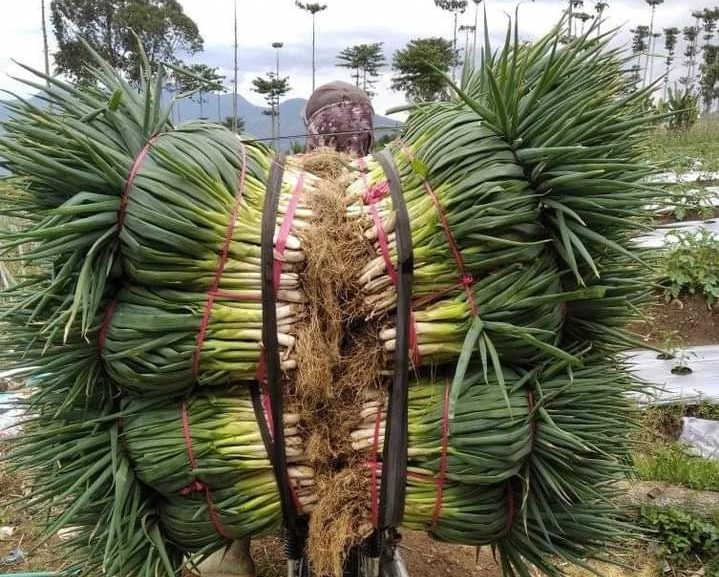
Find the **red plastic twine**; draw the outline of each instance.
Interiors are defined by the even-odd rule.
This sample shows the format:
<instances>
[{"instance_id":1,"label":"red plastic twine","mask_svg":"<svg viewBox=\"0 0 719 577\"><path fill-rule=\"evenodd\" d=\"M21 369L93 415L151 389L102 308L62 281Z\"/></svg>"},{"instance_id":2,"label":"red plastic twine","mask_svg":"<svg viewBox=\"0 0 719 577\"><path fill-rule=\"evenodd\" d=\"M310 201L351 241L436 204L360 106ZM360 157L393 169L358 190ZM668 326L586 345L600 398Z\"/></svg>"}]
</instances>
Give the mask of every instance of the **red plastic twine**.
<instances>
[{"instance_id":1,"label":"red plastic twine","mask_svg":"<svg viewBox=\"0 0 719 577\"><path fill-rule=\"evenodd\" d=\"M379 248L389 277L395 289L398 283L398 275L391 258L389 246L389 241L380 216L377 203L389 193L389 183L386 181L370 186L365 172L366 166L364 159L360 158L358 163L365 189L363 197L363 203L368 206L374 224L377 231ZM410 309L410 325L409 344L411 351L413 365L418 368L421 363L421 356L418 345L414 313Z\"/></svg>"},{"instance_id":2,"label":"red plastic twine","mask_svg":"<svg viewBox=\"0 0 719 577\"><path fill-rule=\"evenodd\" d=\"M460 276L460 282L455 287L463 286L465 290L470 307L473 316L477 316L478 310L472 289L472 285L474 281L473 277L466 272L460 249L452 233L451 226L436 195L429 182L425 177L421 177L425 191L432 201L443 229L444 234L453 256ZM412 163L415 159L406 143L402 142L402 146L403 150ZM443 291L442 294L449 291Z\"/></svg>"},{"instance_id":3,"label":"red plastic twine","mask_svg":"<svg viewBox=\"0 0 719 577\"><path fill-rule=\"evenodd\" d=\"M202 481L196 478L187 486L180 490L180 494L184 496L196 492L203 492L208 509L210 519L215 530L219 535L226 539L230 538L221 520L218 512L214 504L210 488ZM186 450L190 463L192 475L195 476L197 465L194 453L186 402L182 401L180 405L180 410L184 442Z\"/></svg>"},{"instance_id":4,"label":"red plastic twine","mask_svg":"<svg viewBox=\"0 0 719 577\"><path fill-rule=\"evenodd\" d=\"M120 202L117 213L118 215L117 219L118 233L123 228L129 199L129 195L134 185L134 182L146 159L150 151L159 138L161 134L156 134L149 139L134 159L130 168L127 179L120 198Z\"/></svg>"},{"instance_id":5,"label":"red plastic twine","mask_svg":"<svg viewBox=\"0 0 719 577\"><path fill-rule=\"evenodd\" d=\"M448 445L450 429L449 414L449 407L450 385L449 380L446 380L445 385L443 405L443 415L440 452L440 468L439 475L437 479L437 487L435 503L432 518L432 528L436 527L440 517L443 504L443 499L445 487L448 464Z\"/></svg>"},{"instance_id":6,"label":"red plastic twine","mask_svg":"<svg viewBox=\"0 0 719 577\"><path fill-rule=\"evenodd\" d=\"M109 326L117 304L117 297L110 302L110 303L105 311L98 335L98 340L97 342L98 350L101 354L104 350Z\"/></svg>"},{"instance_id":7,"label":"red plastic twine","mask_svg":"<svg viewBox=\"0 0 719 577\"><path fill-rule=\"evenodd\" d=\"M279 231L275 245L273 268L273 278L275 293L279 291L283 260L282 260L286 246L287 240L292 227L302 189L304 185L305 174L303 171L299 176L286 210L285 216Z\"/></svg>"},{"instance_id":8,"label":"red plastic twine","mask_svg":"<svg viewBox=\"0 0 719 577\"><path fill-rule=\"evenodd\" d=\"M153 146L159 138L161 134L156 134L149 139L133 160L121 194L117 212L117 234L119 235L123 228L126 216L130 193L134 185L135 180L145 162L149 153ZM116 297L109 304L104 314L98 335L97 347L99 352L102 353L104 349L109 328L117 303Z\"/></svg>"},{"instance_id":9,"label":"red plastic twine","mask_svg":"<svg viewBox=\"0 0 719 577\"><path fill-rule=\"evenodd\" d=\"M511 480L508 480L505 485L505 496L507 520L505 527L504 535L508 536L513 526L515 513L515 500Z\"/></svg>"},{"instance_id":10,"label":"red plastic twine","mask_svg":"<svg viewBox=\"0 0 719 577\"><path fill-rule=\"evenodd\" d=\"M212 284L207 293L207 298L203 314L197 335L195 349L193 355L193 377L197 380L199 372L200 359L210 320L212 307L216 298L225 294L218 292L219 284L229 256L229 249L239 213L244 193L246 177L246 149L244 144L238 140L240 146L242 165L238 187L235 194L235 200L233 210L231 214L222 248Z\"/></svg>"},{"instance_id":11,"label":"red plastic twine","mask_svg":"<svg viewBox=\"0 0 719 577\"><path fill-rule=\"evenodd\" d=\"M380 401L378 408L375 421L375 425L373 437L373 445L371 459L369 463L371 478L371 508L372 520L375 527L379 526L379 500L378 483L379 479L378 470L380 466L379 459L379 444L380 430L382 419L382 413L383 405Z\"/></svg>"}]
</instances>

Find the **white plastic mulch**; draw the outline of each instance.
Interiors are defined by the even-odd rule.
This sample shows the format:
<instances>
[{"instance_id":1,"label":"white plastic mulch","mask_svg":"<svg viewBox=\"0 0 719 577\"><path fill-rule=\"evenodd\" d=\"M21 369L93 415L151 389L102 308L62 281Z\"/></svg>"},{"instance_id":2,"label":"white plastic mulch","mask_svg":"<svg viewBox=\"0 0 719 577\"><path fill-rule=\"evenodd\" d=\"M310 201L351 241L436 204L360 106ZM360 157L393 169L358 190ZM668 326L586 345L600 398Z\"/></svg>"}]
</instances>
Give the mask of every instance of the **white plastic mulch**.
<instances>
[{"instance_id":1,"label":"white plastic mulch","mask_svg":"<svg viewBox=\"0 0 719 577\"><path fill-rule=\"evenodd\" d=\"M630 351L626 356L630 368L637 377L655 386L651 395L642 397L640 401L651 404L664 404L674 402L694 403L703 400L719 402L719 345L688 347L683 354L683 359L677 358L669 360L659 360L657 351L643 350ZM691 369L691 374L676 374L671 371L681 363Z\"/></svg>"}]
</instances>

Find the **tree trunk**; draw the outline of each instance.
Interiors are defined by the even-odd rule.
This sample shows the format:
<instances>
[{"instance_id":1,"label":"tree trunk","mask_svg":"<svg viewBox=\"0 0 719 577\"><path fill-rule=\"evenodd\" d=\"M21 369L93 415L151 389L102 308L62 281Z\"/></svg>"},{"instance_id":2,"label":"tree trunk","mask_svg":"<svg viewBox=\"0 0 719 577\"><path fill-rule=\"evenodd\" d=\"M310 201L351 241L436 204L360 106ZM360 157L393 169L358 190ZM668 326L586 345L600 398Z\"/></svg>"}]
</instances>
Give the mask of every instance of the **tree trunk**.
<instances>
[{"instance_id":1,"label":"tree trunk","mask_svg":"<svg viewBox=\"0 0 719 577\"><path fill-rule=\"evenodd\" d=\"M479 3L475 3L474 31L473 36L473 62L476 58L477 41L478 25L478 15ZM486 13L486 5L485 7L485 15Z\"/></svg>"},{"instance_id":2,"label":"tree trunk","mask_svg":"<svg viewBox=\"0 0 719 577\"><path fill-rule=\"evenodd\" d=\"M652 4L649 31L649 39L647 49L647 54L645 67L643 81L643 86L646 86L647 82L647 73L649 73L649 82L651 85L653 72L653 49L654 41L653 30L656 5Z\"/></svg>"},{"instance_id":3,"label":"tree trunk","mask_svg":"<svg viewBox=\"0 0 719 577\"><path fill-rule=\"evenodd\" d=\"M458 17L458 13L455 9L454 14L454 18L453 41L453 50L452 73L452 78L456 83L457 54L457 31Z\"/></svg>"},{"instance_id":4,"label":"tree trunk","mask_svg":"<svg viewBox=\"0 0 719 577\"><path fill-rule=\"evenodd\" d=\"M41 0L42 33L43 39L44 63L44 70L46 75L49 76L50 74L49 58L48 39L47 34L46 19L45 0ZM45 84L49 86L49 80L47 80Z\"/></svg>"},{"instance_id":5,"label":"tree trunk","mask_svg":"<svg viewBox=\"0 0 719 577\"><path fill-rule=\"evenodd\" d=\"M315 19L315 15L313 12L312 17L312 91L314 94L316 83L316 63L315 48L316 38Z\"/></svg>"},{"instance_id":6,"label":"tree trunk","mask_svg":"<svg viewBox=\"0 0 719 577\"><path fill-rule=\"evenodd\" d=\"M204 99L202 90L200 90L199 93L200 116L200 118L204 118L204 102L203 104Z\"/></svg>"},{"instance_id":7,"label":"tree trunk","mask_svg":"<svg viewBox=\"0 0 719 577\"><path fill-rule=\"evenodd\" d=\"M233 90L232 115L232 126L233 132L237 132L238 95L238 43L237 20L237 0L234 0L234 67Z\"/></svg>"}]
</instances>

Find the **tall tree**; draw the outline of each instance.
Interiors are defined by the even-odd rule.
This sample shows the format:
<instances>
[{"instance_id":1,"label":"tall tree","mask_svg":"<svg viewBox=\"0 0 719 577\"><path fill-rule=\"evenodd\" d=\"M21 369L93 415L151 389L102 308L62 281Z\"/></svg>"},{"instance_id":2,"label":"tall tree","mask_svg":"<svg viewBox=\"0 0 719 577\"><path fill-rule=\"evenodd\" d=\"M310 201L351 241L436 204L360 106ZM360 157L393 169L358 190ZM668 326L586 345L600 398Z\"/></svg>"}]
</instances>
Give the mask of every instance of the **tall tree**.
<instances>
[{"instance_id":1,"label":"tall tree","mask_svg":"<svg viewBox=\"0 0 719 577\"><path fill-rule=\"evenodd\" d=\"M409 42L406 47L395 52L393 59L393 69L398 73L392 79L392 90L404 92L409 101L429 101L446 98L448 94L446 82L443 74L447 74L455 59L455 55L451 43L444 38L435 37L429 38L416 39Z\"/></svg>"},{"instance_id":2,"label":"tall tree","mask_svg":"<svg viewBox=\"0 0 719 577\"><path fill-rule=\"evenodd\" d=\"M702 13L701 20L702 29L704 33L702 37L703 41L702 48L702 63L700 69L701 74L700 79L700 90L705 110L710 111L716 93L715 86L719 78L717 73L719 65L719 49L714 42L715 33L719 16L719 9L716 8L712 9L704 9Z\"/></svg>"},{"instance_id":3,"label":"tall tree","mask_svg":"<svg viewBox=\"0 0 719 577\"><path fill-rule=\"evenodd\" d=\"M595 9L597 13L596 17L597 23L597 36L601 35L600 34L601 22L604 16L604 12L608 7L608 2L600 0L595 3Z\"/></svg>"},{"instance_id":4,"label":"tall tree","mask_svg":"<svg viewBox=\"0 0 719 577\"><path fill-rule=\"evenodd\" d=\"M46 4L45 0L41 0L41 16L42 22L41 26L43 41L44 69L45 75L50 76L49 55L48 40L47 31Z\"/></svg>"},{"instance_id":5,"label":"tall tree","mask_svg":"<svg viewBox=\"0 0 719 577\"><path fill-rule=\"evenodd\" d=\"M210 67L204 64L193 64L183 69L176 72L178 78L177 82L179 91L186 94L194 101L200 104L200 116L204 118L204 107L205 97L208 92L222 90L225 76L219 73L218 68Z\"/></svg>"},{"instance_id":6,"label":"tall tree","mask_svg":"<svg viewBox=\"0 0 719 577\"><path fill-rule=\"evenodd\" d=\"M243 117L237 117L235 127L235 118L232 116L227 116L221 123L221 124L231 130L235 130L238 134L243 132L245 129L245 122Z\"/></svg>"},{"instance_id":7,"label":"tall tree","mask_svg":"<svg viewBox=\"0 0 719 577\"><path fill-rule=\"evenodd\" d=\"M139 80L142 61L137 39L151 64L161 61L179 63L178 53L192 54L202 50L203 41L193 20L184 13L181 3L177 0L52 0L50 5L53 30L59 47L53 57L58 71L80 81L89 80L87 65L94 61L80 39L84 40L115 68L124 72L131 81Z\"/></svg>"},{"instance_id":8,"label":"tall tree","mask_svg":"<svg viewBox=\"0 0 719 577\"><path fill-rule=\"evenodd\" d=\"M296 6L305 11L311 14L312 18L312 91L314 92L316 84L316 15L320 12L324 11L327 7L327 4L313 3L305 3L295 0Z\"/></svg>"},{"instance_id":9,"label":"tall tree","mask_svg":"<svg viewBox=\"0 0 719 577\"><path fill-rule=\"evenodd\" d=\"M465 12L468 3L467 0L434 0L435 5L441 9L453 13L453 20L454 24L453 29L453 39L452 44L454 57L452 64L452 75L453 79L456 79L456 69L458 58L457 42L458 20L458 15Z\"/></svg>"},{"instance_id":10,"label":"tall tree","mask_svg":"<svg viewBox=\"0 0 719 577\"><path fill-rule=\"evenodd\" d=\"M664 0L644 0L650 7L650 11L651 13L650 18L647 51L643 82L645 86L647 82L647 72L649 75L649 83L652 83L654 56L654 22L656 10L656 7L664 2Z\"/></svg>"},{"instance_id":11,"label":"tall tree","mask_svg":"<svg viewBox=\"0 0 719 577\"><path fill-rule=\"evenodd\" d=\"M685 58L686 72L686 76L679 80L684 85L690 90L694 85L695 67L697 52L697 48L698 28L695 26L689 26L683 28L683 38L686 43L684 54Z\"/></svg>"},{"instance_id":12,"label":"tall tree","mask_svg":"<svg viewBox=\"0 0 719 577\"><path fill-rule=\"evenodd\" d=\"M285 95L290 91L289 77L278 77L274 72L270 72L264 77L257 77L252 82L253 86L253 90L262 95L270 107L267 114L271 116L272 124L272 136L273 140L277 138L276 129L276 119L280 98Z\"/></svg>"},{"instance_id":13,"label":"tall tree","mask_svg":"<svg viewBox=\"0 0 719 577\"><path fill-rule=\"evenodd\" d=\"M577 27L578 25L577 20L579 19L578 12L583 9L584 5L584 0L570 0L570 36L577 37ZM574 22L574 31L572 34L572 22Z\"/></svg>"},{"instance_id":14,"label":"tall tree","mask_svg":"<svg viewBox=\"0 0 719 577\"><path fill-rule=\"evenodd\" d=\"M642 56L646 53L648 46L647 40L649 35L649 27L645 25L641 25L629 31L633 34L631 47L633 53L637 58L637 64L636 73L639 74L639 80L641 81L643 77L641 73L641 66ZM632 70L635 71L634 67Z\"/></svg>"},{"instance_id":15,"label":"tall tree","mask_svg":"<svg viewBox=\"0 0 719 577\"><path fill-rule=\"evenodd\" d=\"M478 26L479 5L483 0L472 0L475 5L474 16L474 23L473 42L473 46L472 51L473 57L476 57L477 40ZM485 9L486 11L486 4Z\"/></svg>"},{"instance_id":16,"label":"tall tree","mask_svg":"<svg viewBox=\"0 0 719 577\"><path fill-rule=\"evenodd\" d=\"M666 100L669 81L669 73L675 56L676 47L680 30L676 27L664 28L664 48L666 52L665 61L666 69L664 78L663 99Z\"/></svg>"},{"instance_id":17,"label":"tall tree","mask_svg":"<svg viewBox=\"0 0 719 577\"><path fill-rule=\"evenodd\" d=\"M589 13L584 12L580 12L575 15L575 18L581 21L581 29L580 34L583 35L585 30L586 22L593 18L592 17Z\"/></svg>"},{"instance_id":18,"label":"tall tree","mask_svg":"<svg viewBox=\"0 0 719 577\"><path fill-rule=\"evenodd\" d=\"M375 79L379 76L379 70L387 65L383 51L383 44L382 42L367 44L361 44L348 47L342 50L337 57L338 62L336 66L352 70L351 75L355 82L357 88L362 88L367 94L372 95L372 89L375 83Z\"/></svg>"},{"instance_id":19,"label":"tall tree","mask_svg":"<svg viewBox=\"0 0 719 577\"><path fill-rule=\"evenodd\" d=\"M474 51L472 54L472 58L470 58L469 47L469 36L470 32L476 33L476 27L473 25L462 25L458 28L460 32L465 32L464 58L464 64L466 67L468 63L473 62L474 56Z\"/></svg>"}]
</instances>

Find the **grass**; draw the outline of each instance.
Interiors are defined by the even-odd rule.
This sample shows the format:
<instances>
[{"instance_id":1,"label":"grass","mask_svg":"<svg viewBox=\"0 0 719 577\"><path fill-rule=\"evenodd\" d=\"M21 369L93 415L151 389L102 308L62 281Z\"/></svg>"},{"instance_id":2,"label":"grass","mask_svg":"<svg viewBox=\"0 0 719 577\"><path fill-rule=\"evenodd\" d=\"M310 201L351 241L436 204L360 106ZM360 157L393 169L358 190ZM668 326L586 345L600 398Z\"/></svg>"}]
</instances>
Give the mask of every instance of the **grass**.
<instances>
[{"instance_id":1,"label":"grass","mask_svg":"<svg viewBox=\"0 0 719 577\"><path fill-rule=\"evenodd\" d=\"M667 169L682 172L697 170L704 172L714 172L719 171L719 117L712 116L702 119L687 131L670 131L664 128L658 128L656 133L650 142L647 154L648 159L663 166ZM701 164L696 164L698 159Z\"/></svg>"},{"instance_id":2,"label":"grass","mask_svg":"<svg viewBox=\"0 0 719 577\"><path fill-rule=\"evenodd\" d=\"M677 441L681 431L683 417L694 417L719 421L719 404L705 402L697 404L675 404L647 407L642 413L642 426L636 440L637 450L634 457L635 473L640 480L665 482L695 490L719 491L719 462L689 455Z\"/></svg>"},{"instance_id":3,"label":"grass","mask_svg":"<svg viewBox=\"0 0 719 577\"><path fill-rule=\"evenodd\" d=\"M708 491L719 491L719 463L709 459L688 455L678 443L657 446L652 452L635 454L634 463L637 476L641 480L665 482L695 490Z\"/></svg>"}]
</instances>

